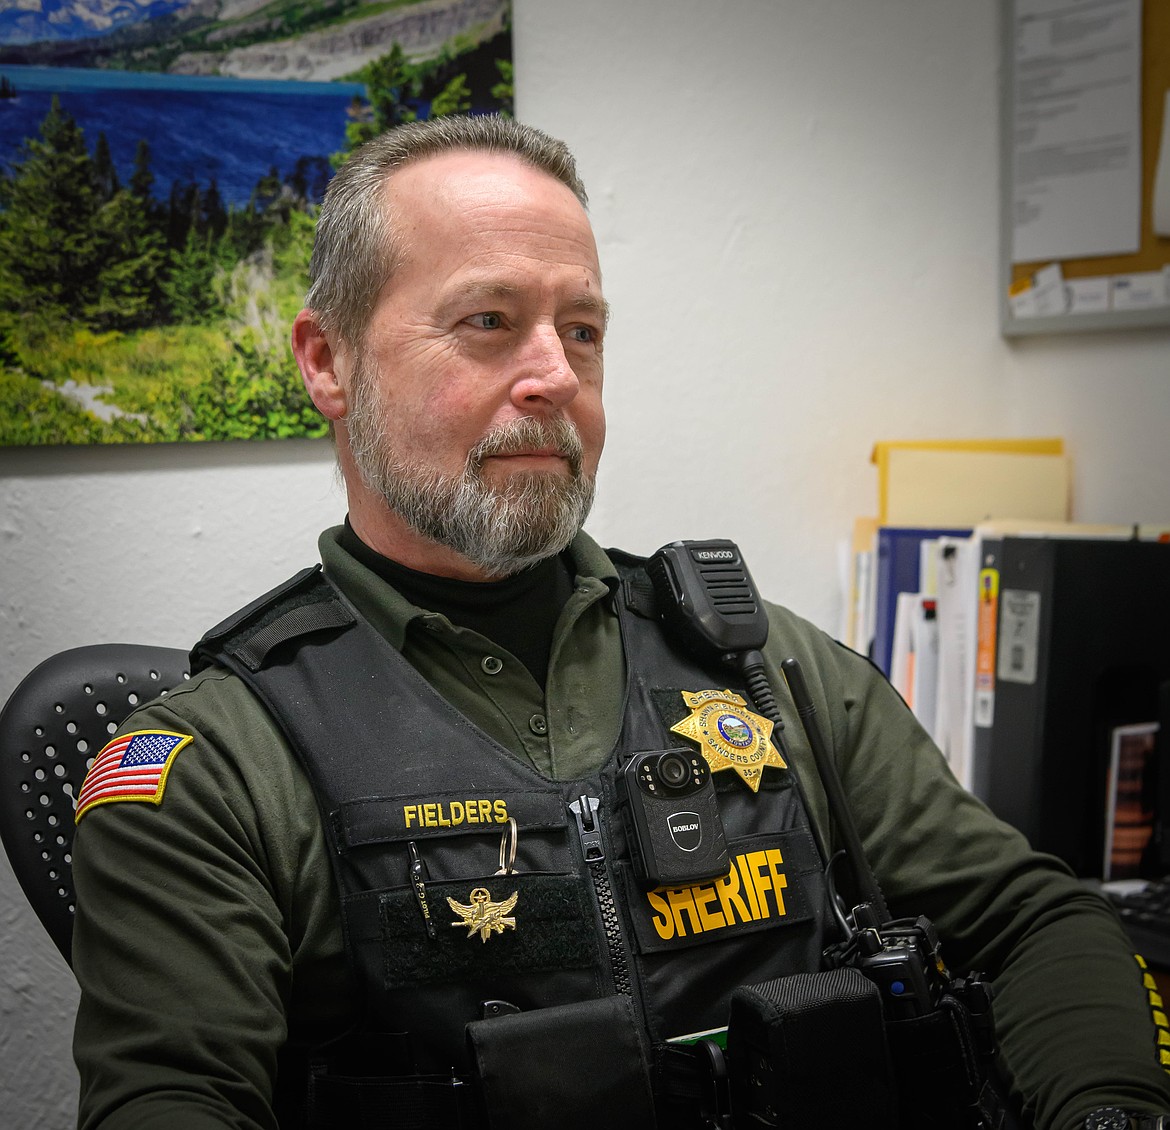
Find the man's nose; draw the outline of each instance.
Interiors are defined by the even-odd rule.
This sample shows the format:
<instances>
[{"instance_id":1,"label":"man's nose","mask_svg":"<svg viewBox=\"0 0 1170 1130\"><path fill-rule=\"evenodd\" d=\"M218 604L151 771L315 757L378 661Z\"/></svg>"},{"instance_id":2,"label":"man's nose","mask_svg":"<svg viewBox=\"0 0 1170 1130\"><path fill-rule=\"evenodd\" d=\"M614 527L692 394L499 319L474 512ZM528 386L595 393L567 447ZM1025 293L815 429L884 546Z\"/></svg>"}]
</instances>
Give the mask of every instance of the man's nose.
<instances>
[{"instance_id":1,"label":"man's nose","mask_svg":"<svg viewBox=\"0 0 1170 1130\"><path fill-rule=\"evenodd\" d=\"M579 380L566 355L564 343L554 326L542 326L535 327L525 342L518 358L518 371L511 390L513 404L527 412L535 410L559 410L568 405L579 392Z\"/></svg>"}]
</instances>

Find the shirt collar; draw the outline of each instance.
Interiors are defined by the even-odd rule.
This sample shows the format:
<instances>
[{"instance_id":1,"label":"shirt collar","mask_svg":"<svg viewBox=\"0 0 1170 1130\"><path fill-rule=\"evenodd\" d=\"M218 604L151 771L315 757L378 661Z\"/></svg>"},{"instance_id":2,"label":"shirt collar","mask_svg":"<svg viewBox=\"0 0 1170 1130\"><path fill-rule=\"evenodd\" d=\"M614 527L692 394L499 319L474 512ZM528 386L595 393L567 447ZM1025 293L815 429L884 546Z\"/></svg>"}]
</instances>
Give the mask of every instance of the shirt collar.
<instances>
[{"instance_id":1,"label":"shirt collar","mask_svg":"<svg viewBox=\"0 0 1170 1130\"><path fill-rule=\"evenodd\" d=\"M318 543L325 574L345 595L380 634L400 652L403 648L408 627L415 620L435 614L411 603L387 582L343 549L338 540L342 526L328 528L320 535ZM602 583L613 593L619 585L619 577L613 563L597 543L582 531L578 533L568 548L575 572L575 582L578 586Z\"/></svg>"}]
</instances>

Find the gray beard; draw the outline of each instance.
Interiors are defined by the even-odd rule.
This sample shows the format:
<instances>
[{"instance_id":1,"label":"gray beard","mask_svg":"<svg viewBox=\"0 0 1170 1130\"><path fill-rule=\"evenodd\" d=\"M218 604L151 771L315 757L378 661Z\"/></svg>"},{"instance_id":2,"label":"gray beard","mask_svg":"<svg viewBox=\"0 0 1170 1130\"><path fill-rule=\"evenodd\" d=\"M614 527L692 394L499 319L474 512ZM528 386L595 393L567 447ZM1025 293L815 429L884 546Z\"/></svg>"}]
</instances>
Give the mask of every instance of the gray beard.
<instances>
[{"instance_id":1,"label":"gray beard","mask_svg":"<svg viewBox=\"0 0 1170 1130\"><path fill-rule=\"evenodd\" d=\"M492 579L511 575L564 550L580 530L591 508L596 478L582 472L582 446L575 428L561 416L546 420L527 416L493 428L471 449L461 473L450 476L393 451L381 427L382 415L373 381L360 374L355 381L350 411L346 417L351 453L363 482L417 533L460 554ZM484 458L552 445L568 456L570 475L544 472L515 472L500 489L492 486L481 477Z\"/></svg>"}]
</instances>

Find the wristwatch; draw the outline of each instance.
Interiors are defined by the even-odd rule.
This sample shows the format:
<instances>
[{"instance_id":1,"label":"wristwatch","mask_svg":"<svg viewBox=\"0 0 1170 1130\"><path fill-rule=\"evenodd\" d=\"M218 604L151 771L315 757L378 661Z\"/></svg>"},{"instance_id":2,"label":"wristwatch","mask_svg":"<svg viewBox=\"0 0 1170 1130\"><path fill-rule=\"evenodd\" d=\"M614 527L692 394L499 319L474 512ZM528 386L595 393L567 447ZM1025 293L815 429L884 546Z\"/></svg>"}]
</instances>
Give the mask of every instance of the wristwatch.
<instances>
[{"instance_id":1,"label":"wristwatch","mask_svg":"<svg viewBox=\"0 0 1170 1130\"><path fill-rule=\"evenodd\" d=\"M1145 1115L1132 1114L1120 1108L1114 1107L1099 1108L1087 1116L1083 1124L1084 1130L1170 1130L1170 1114L1156 1115Z\"/></svg>"}]
</instances>

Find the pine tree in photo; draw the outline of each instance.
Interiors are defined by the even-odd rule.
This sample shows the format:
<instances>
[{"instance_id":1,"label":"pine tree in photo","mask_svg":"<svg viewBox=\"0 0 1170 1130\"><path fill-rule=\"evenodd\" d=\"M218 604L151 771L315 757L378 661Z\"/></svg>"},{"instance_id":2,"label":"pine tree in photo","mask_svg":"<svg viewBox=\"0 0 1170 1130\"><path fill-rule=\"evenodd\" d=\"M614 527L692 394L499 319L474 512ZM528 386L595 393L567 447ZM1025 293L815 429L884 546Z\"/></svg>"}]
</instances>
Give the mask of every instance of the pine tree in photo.
<instances>
[{"instance_id":1,"label":"pine tree in photo","mask_svg":"<svg viewBox=\"0 0 1170 1130\"><path fill-rule=\"evenodd\" d=\"M200 234L193 224L188 230L184 246L181 251L171 250L169 257L169 269L162 290L170 320L194 324L204 322L219 313L219 304L214 298L212 285L218 268L208 236Z\"/></svg>"},{"instance_id":2,"label":"pine tree in photo","mask_svg":"<svg viewBox=\"0 0 1170 1130\"><path fill-rule=\"evenodd\" d=\"M145 326L161 320L162 305L160 283L167 256L162 235L154 226L147 202L123 188L99 211L99 239L102 259L93 300L84 306L85 319L98 328L123 330Z\"/></svg>"},{"instance_id":3,"label":"pine tree in photo","mask_svg":"<svg viewBox=\"0 0 1170 1130\"><path fill-rule=\"evenodd\" d=\"M115 165L113 161L107 137L104 131L99 131L95 146L93 160L95 185L102 203L111 200L121 187Z\"/></svg>"},{"instance_id":4,"label":"pine tree in photo","mask_svg":"<svg viewBox=\"0 0 1170 1130\"><path fill-rule=\"evenodd\" d=\"M54 96L49 113L40 126L39 138L25 140L11 176L0 187L3 207L0 211L0 304L11 310L48 312L64 316L93 298L101 253L94 222L102 202L95 182L94 163L88 152L82 130Z\"/></svg>"}]
</instances>

